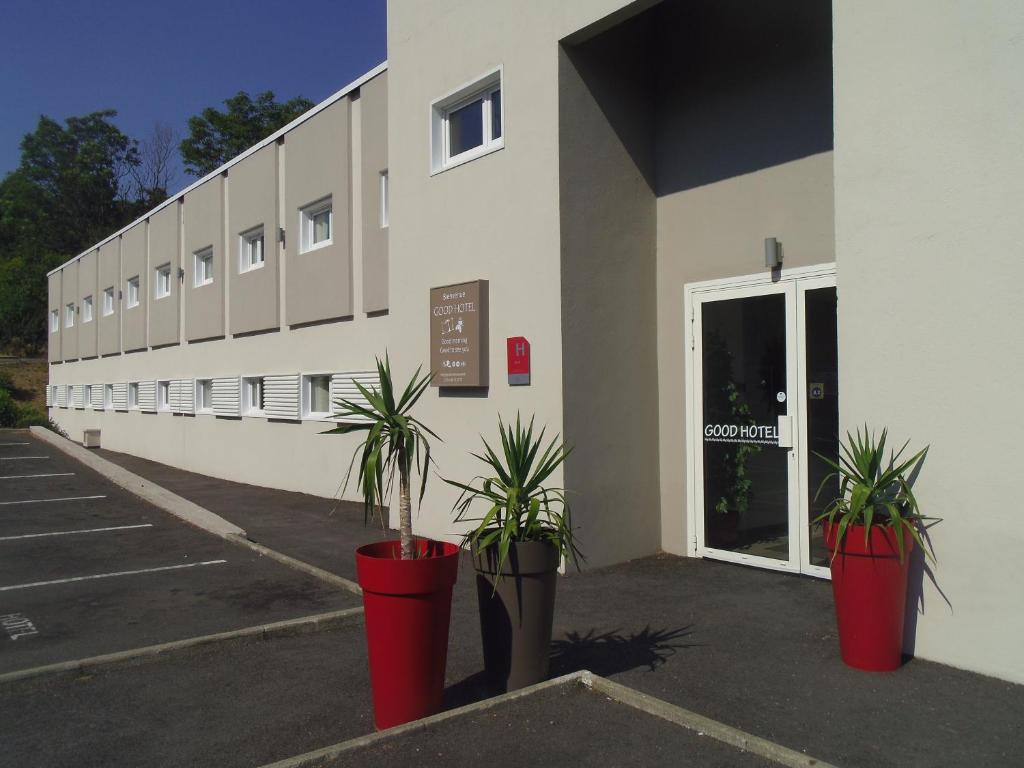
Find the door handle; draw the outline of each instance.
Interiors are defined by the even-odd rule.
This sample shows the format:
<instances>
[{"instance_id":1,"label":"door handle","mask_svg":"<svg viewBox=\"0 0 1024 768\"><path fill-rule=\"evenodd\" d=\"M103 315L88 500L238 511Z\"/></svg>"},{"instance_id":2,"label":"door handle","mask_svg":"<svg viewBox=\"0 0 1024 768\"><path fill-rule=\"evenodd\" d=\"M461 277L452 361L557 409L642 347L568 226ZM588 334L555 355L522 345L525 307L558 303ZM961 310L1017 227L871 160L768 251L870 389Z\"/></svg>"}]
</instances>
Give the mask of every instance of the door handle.
<instances>
[{"instance_id":1,"label":"door handle","mask_svg":"<svg viewBox=\"0 0 1024 768\"><path fill-rule=\"evenodd\" d=\"M778 415L777 428L778 446L781 448L787 448L791 449L793 446L792 421L792 416L788 415Z\"/></svg>"}]
</instances>

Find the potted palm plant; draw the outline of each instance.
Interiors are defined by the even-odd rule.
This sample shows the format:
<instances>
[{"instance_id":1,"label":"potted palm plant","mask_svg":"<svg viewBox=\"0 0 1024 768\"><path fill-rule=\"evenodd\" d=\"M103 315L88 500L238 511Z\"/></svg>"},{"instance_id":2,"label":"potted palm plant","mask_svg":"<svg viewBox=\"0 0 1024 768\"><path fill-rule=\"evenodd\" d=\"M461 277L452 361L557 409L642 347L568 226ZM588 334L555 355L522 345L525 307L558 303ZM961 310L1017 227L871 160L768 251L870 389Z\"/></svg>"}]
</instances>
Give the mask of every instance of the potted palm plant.
<instances>
[{"instance_id":1,"label":"potted palm plant","mask_svg":"<svg viewBox=\"0 0 1024 768\"><path fill-rule=\"evenodd\" d=\"M413 537L411 519L411 481L414 468L420 475L419 502L424 496L431 458L429 438L438 436L410 413L432 380L418 369L397 400L388 357L377 361L380 387L368 389L355 382L366 404L343 399L337 400L339 426L326 433L366 432L366 437L354 452L345 480L346 489L356 460L366 520L376 513L384 524L384 509L389 502L396 475L398 479L400 538L362 546L356 552L358 581L362 589L376 728L383 729L433 714L441 710L446 665L452 590L457 577L459 546Z\"/></svg>"},{"instance_id":2,"label":"potted palm plant","mask_svg":"<svg viewBox=\"0 0 1024 768\"><path fill-rule=\"evenodd\" d=\"M574 540L570 508L562 488L543 485L571 452L557 436L544 445L544 429L535 435L533 418L525 428L517 414L515 426L504 424L499 416L500 455L483 439L483 454L472 454L486 465L487 472L466 484L450 480L445 481L462 491L453 509L457 521L471 521L474 527L465 535L464 544L471 552L475 568L485 668L491 686L498 692L519 689L547 678L556 588L556 575L562 558L571 559L578 568L581 555ZM476 507L485 510L480 517L470 517Z\"/></svg>"},{"instance_id":3,"label":"potted palm plant","mask_svg":"<svg viewBox=\"0 0 1024 768\"><path fill-rule=\"evenodd\" d=\"M869 671L888 671L898 668L902 661L904 615L906 600L909 557L916 543L931 558L922 538L926 518L921 514L911 486L927 453L926 448L906 459L902 458L909 442L885 459L887 431L883 430L878 440L865 426L843 444L837 461L817 454L834 471L822 482L818 494L828 483L838 481L838 496L826 505L824 512L815 520L823 523L826 543L831 551L830 564L842 659L848 666Z\"/></svg>"}]
</instances>

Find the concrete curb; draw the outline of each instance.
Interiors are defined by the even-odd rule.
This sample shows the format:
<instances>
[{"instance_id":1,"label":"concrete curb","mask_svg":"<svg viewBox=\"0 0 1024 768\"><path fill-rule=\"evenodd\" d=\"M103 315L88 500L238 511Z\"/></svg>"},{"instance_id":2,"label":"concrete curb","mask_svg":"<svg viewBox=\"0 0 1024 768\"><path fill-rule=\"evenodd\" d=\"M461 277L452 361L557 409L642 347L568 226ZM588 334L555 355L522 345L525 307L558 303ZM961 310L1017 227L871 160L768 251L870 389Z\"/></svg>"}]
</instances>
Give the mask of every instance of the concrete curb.
<instances>
[{"instance_id":1,"label":"concrete curb","mask_svg":"<svg viewBox=\"0 0 1024 768\"><path fill-rule=\"evenodd\" d=\"M509 701L524 697L545 689L575 682L582 682L583 672L575 672L564 676L545 681L536 685L483 700L382 731L355 738L317 750L262 766L262 768L313 768L353 750L360 749L391 738L412 733L463 715L492 708Z\"/></svg>"},{"instance_id":2,"label":"concrete curb","mask_svg":"<svg viewBox=\"0 0 1024 768\"><path fill-rule=\"evenodd\" d=\"M101 457L66 438L60 436L46 428L33 426L29 430L33 436L57 448L81 463L99 473L122 488L165 511L199 528L222 538L246 536L245 531L221 517Z\"/></svg>"},{"instance_id":3,"label":"concrete curb","mask_svg":"<svg viewBox=\"0 0 1024 768\"><path fill-rule=\"evenodd\" d=\"M493 708L510 701L528 696L549 688L575 683L586 687L622 704L717 740L746 752L757 755L790 768L836 768L825 762L660 700L594 674L587 670L581 670L522 689L476 702L409 723L349 740L317 750L262 766L262 768L318 768L348 752L365 748L392 738L410 734L461 716Z\"/></svg>"},{"instance_id":4,"label":"concrete curb","mask_svg":"<svg viewBox=\"0 0 1024 768\"><path fill-rule=\"evenodd\" d=\"M348 579L305 562L276 551L243 536L231 536L225 537L239 546L243 546L280 563L313 576L333 585L358 595L362 595L362 591L358 584Z\"/></svg>"},{"instance_id":5,"label":"concrete curb","mask_svg":"<svg viewBox=\"0 0 1024 768\"><path fill-rule=\"evenodd\" d=\"M282 564L315 577L334 586L358 595L362 594L361 588L353 581L271 549L249 539L243 529L210 511L136 474L45 428L31 426L30 431L32 435L57 448L76 460L107 478L122 488L168 513L200 529L274 560Z\"/></svg>"},{"instance_id":6,"label":"concrete curb","mask_svg":"<svg viewBox=\"0 0 1024 768\"><path fill-rule=\"evenodd\" d=\"M81 659L68 661L0 674L0 684L36 677L73 671L84 672L95 668L143 658L156 656L219 642L244 638L255 638L261 640L303 634L311 634L330 630L343 625L352 617L362 615L362 606L336 611L191 638Z\"/></svg>"},{"instance_id":7,"label":"concrete curb","mask_svg":"<svg viewBox=\"0 0 1024 768\"><path fill-rule=\"evenodd\" d=\"M582 684L618 702L659 718L730 745L746 752L760 756L779 764L791 768L834 768L831 764L714 720L656 698L610 680L585 671L579 680Z\"/></svg>"}]
</instances>

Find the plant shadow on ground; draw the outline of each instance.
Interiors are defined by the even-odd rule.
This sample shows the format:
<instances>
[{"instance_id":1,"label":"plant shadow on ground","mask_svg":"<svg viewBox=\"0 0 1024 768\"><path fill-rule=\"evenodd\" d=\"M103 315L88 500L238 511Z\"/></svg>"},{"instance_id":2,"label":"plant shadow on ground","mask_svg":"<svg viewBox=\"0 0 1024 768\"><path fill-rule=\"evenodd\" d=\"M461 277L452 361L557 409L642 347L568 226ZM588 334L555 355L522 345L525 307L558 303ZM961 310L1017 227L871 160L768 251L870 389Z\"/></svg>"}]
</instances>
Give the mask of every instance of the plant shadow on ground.
<instances>
[{"instance_id":1,"label":"plant shadow on ground","mask_svg":"<svg viewBox=\"0 0 1024 768\"><path fill-rule=\"evenodd\" d=\"M701 644L685 641L692 633L692 625L676 629L652 629L649 625L640 631L624 635L619 629L601 633L593 628L584 634L574 631L566 633L563 638L551 641L549 679L585 669L603 677L609 676L639 667L646 667L652 671L663 664L679 650L698 646ZM451 709L494 696L485 672L482 670L445 689L444 708Z\"/></svg>"}]
</instances>

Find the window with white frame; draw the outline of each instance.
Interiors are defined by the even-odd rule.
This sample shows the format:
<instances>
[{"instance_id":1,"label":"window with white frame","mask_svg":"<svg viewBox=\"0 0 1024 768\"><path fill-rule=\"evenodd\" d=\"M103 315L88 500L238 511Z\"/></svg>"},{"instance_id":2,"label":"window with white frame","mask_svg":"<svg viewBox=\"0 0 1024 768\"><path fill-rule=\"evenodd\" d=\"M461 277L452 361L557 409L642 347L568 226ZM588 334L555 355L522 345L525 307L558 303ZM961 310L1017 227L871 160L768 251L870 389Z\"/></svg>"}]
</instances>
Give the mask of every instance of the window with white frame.
<instances>
[{"instance_id":1,"label":"window with white frame","mask_svg":"<svg viewBox=\"0 0 1024 768\"><path fill-rule=\"evenodd\" d=\"M379 182L380 184L380 228L389 228L389 180L388 169L380 172Z\"/></svg>"},{"instance_id":2,"label":"window with white frame","mask_svg":"<svg viewBox=\"0 0 1024 768\"><path fill-rule=\"evenodd\" d=\"M212 379L197 379L195 385L195 409L196 413L213 413L212 384Z\"/></svg>"},{"instance_id":3,"label":"window with white frame","mask_svg":"<svg viewBox=\"0 0 1024 768\"><path fill-rule=\"evenodd\" d=\"M170 296L171 290L171 265L167 263L156 268L154 272L154 299L158 299Z\"/></svg>"},{"instance_id":4,"label":"window with white frame","mask_svg":"<svg viewBox=\"0 0 1024 768\"><path fill-rule=\"evenodd\" d=\"M55 333L59 331L59 313L57 309L50 310L50 332Z\"/></svg>"},{"instance_id":5,"label":"window with white frame","mask_svg":"<svg viewBox=\"0 0 1024 768\"><path fill-rule=\"evenodd\" d=\"M93 300L92 295L84 297L82 304L82 322L85 323L93 321Z\"/></svg>"},{"instance_id":6,"label":"window with white frame","mask_svg":"<svg viewBox=\"0 0 1024 768\"><path fill-rule=\"evenodd\" d=\"M329 196L300 210L300 252L305 252L330 245L333 237L333 223L332 200Z\"/></svg>"},{"instance_id":7,"label":"window with white frame","mask_svg":"<svg viewBox=\"0 0 1024 768\"><path fill-rule=\"evenodd\" d=\"M170 409L170 381L168 380L157 381L157 388L156 392L157 396L157 409L165 411Z\"/></svg>"},{"instance_id":8,"label":"window with white frame","mask_svg":"<svg viewBox=\"0 0 1024 768\"><path fill-rule=\"evenodd\" d=\"M265 245L264 230L261 226L240 234L240 259L239 272L245 272L262 267L265 262Z\"/></svg>"},{"instance_id":9,"label":"window with white frame","mask_svg":"<svg viewBox=\"0 0 1024 768\"><path fill-rule=\"evenodd\" d=\"M331 376L326 374L303 375L302 384L302 417L311 419L326 418L330 416L330 386Z\"/></svg>"},{"instance_id":10,"label":"window with white frame","mask_svg":"<svg viewBox=\"0 0 1024 768\"><path fill-rule=\"evenodd\" d=\"M127 284L127 298L126 303L128 308L137 307L140 299L139 295L140 283L138 274L128 279Z\"/></svg>"},{"instance_id":11,"label":"window with white frame","mask_svg":"<svg viewBox=\"0 0 1024 768\"><path fill-rule=\"evenodd\" d=\"M431 110L432 173L438 172L489 153L503 147L503 111L500 68L432 103Z\"/></svg>"},{"instance_id":12,"label":"window with white frame","mask_svg":"<svg viewBox=\"0 0 1024 768\"><path fill-rule=\"evenodd\" d=\"M264 415L264 384L263 377L248 377L242 379L242 411L243 415Z\"/></svg>"},{"instance_id":13,"label":"window with white frame","mask_svg":"<svg viewBox=\"0 0 1024 768\"><path fill-rule=\"evenodd\" d=\"M131 409L139 409L139 386L138 382L130 382L128 386L128 407Z\"/></svg>"},{"instance_id":14,"label":"window with white frame","mask_svg":"<svg viewBox=\"0 0 1024 768\"><path fill-rule=\"evenodd\" d=\"M75 307L74 303L67 303L65 310L65 326L69 328L74 326L75 311Z\"/></svg>"},{"instance_id":15,"label":"window with white frame","mask_svg":"<svg viewBox=\"0 0 1024 768\"><path fill-rule=\"evenodd\" d=\"M213 251L212 246L203 249L194 253L194 286L197 287L213 283L214 278L213 271Z\"/></svg>"},{"instance_id":16,"label":"window with white frame","mask_svg":"<svg viewBox=\"0 0 1024 768\"><path fill-rule=\"evenodd\" d=\"M84 403L87 407L91 407L92 399L92 394L93 386L88 384L84 385Z\"/></svg>"},{"instance_id":17,"label":"window with white frame","mask_svg":"<svg viewBox=\"0 0 1024 768\"><path fill-rule=\"evenodd\" d=\"M103 401L104 405L104 409L113 409L113 384L104 384L104 396Z\"/></svg>"},{"instance_id":18,"label":"window with white frame","mask_svg":"<svg viewBox=\"0 0 1024 768\"><path fill-rule=\"evenodd\" d=\"M112 286L104 289L102 313L105 317L114 313L114 287Z\"/></svg>"}]
</instances>

